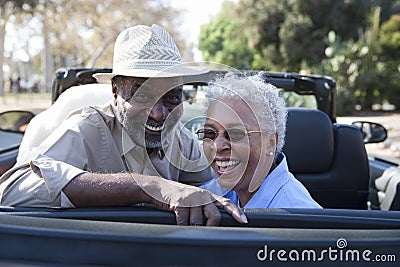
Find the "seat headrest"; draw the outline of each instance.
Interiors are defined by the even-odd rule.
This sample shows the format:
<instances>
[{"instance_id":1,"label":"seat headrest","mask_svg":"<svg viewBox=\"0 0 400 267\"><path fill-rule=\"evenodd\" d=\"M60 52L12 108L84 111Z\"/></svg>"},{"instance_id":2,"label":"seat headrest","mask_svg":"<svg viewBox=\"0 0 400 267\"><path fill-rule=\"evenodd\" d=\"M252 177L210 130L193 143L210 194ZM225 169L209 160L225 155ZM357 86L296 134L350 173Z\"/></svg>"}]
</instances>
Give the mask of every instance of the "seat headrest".
<instances>
[{"instance_id":1,"label":"seat headrest","mask_svg":"<svg viewBox=\"0 0 400 267\"><path fill-rule=\"evenodd\" d=\"M316 173L328 171L332 163L334 155L334 134L332 122L326 114L318 110L305 108L288 108L288 113L285 145L283 150L287 157L289 168L292 173Z\"/></svg>"}]
</instances>

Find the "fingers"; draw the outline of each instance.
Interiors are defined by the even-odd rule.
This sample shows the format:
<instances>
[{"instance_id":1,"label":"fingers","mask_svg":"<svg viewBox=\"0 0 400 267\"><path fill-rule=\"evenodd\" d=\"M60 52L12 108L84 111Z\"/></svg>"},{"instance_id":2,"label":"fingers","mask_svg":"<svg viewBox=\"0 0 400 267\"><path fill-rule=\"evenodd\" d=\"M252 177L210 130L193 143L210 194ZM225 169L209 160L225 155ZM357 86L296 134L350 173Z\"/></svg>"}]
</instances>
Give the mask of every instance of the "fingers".
<instances>
[{"instance_id":1,"label":"fingers","mask_svg":"<svg viewBox=\"0 0 400 267\"><path fill-rule=\"evenodd\" d=\"M187 208L177 207L175 210L177 225L185 225L200 226L204 225L203 220L203 215L202 208L203 207L199 206L197 207L193 207Z\"/></svg>"},{"instance_id":2,"label":"fingers","mask_svg":"<svg viewBox=\"0 0 400 267\"><path fill-rule=\"evenodd\" d=\"M204 214L207 219L206 224L206 226L218 226L220 222L221 218L221 215L217 207L214 203L211 203L204 206L203 207Z\"/></svg>"},{"instance_id":3,"label":"fingers","mask_svg":"<svg viewBox=\"0 0 400 267\"><path fill-rule=\"evenodd\" d=\"M203 220L203 213L206 218L206 226L219 226L221 219L221 215L218 209L218 207L222 208L230 214L231 214L234 219L240 223L249 223L243 211L234 204L228 199L224 198L218 198L214 203L210 203L205 205L196 207L184 208L179 207L175 209L177 225L186 225L199 226L204 225Z\"/></svg>"},{"instance_id":4,"label":"fingers","mask_svg":"<svg viewBox=\"0 0 400 267\"><path fill-rule=\"evenodd\" d=\"M177 225L188 225L190 212L189 209L190 208L184 208L178 207L174 210L176 217Z\"/></svg>"},{"instance_id":5,"label":"fingers","mask_svg":"<svg viewBox=\"0 0 400 267\"><path fill-rule=\"evenodd\" d=\"M240 223L248 223L247 217L246 216L241 209L231 202L229 199L221 197L216 197L215 205L220 208L222 208L230 214L231 214L234 219Z\"/></svg>"},{"instance_id":6,"label":"fingers","mask_svg":"<svg viewBox=\"0 0 400 267\"><path fill-rule=\"evenodd\" d=\"M198 206L199 207L191 207L190 210L190 225L195 226L202 226L203 224L203 218L202 207Z\"/></svg>"},{"instance_id":7,"label":"fingers","mask_svg":"<svg viewBox=\"0 0 400 267\"><path fill-rule=\"evenodd\" d=\"M179 190L177 190L177 186L173 183L167 183L167 185L175 185L171 187L167 186L168 190L161 190L162 193L168 192L165 197L161 194L160 199L154 197L153 203L155 203L158 208L165 210L172 210L175 212L177 225L204 225L203 214L206 218L206 226L214 226L219 225L221 219L221 215L217 207L222 208L227 212L232 215L233 218L240 223L248 223L247 218L240 208L239 208L228 199L211 193L209 191L190 186L179 184ZM170 193L174 191L174 195Z\"/></svg>"}]
</instances>

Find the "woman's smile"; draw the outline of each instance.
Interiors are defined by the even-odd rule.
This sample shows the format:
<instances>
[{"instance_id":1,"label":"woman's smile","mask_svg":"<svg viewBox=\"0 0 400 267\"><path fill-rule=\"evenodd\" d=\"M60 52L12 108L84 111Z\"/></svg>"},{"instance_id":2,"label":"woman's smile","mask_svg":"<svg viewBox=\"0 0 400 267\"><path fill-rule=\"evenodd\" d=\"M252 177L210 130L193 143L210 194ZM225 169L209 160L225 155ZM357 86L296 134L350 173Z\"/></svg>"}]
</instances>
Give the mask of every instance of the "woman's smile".
<instances>
[{"instance_id":1,"label":"woman's smile","mask_svg":"<svg viewBox=\"0 0 400 267\"><path fill-rule=\"evenodd\" d=\"M215 164L215 168L218 176L222 175L223 174L229 174L234 171L235 168L240 164L240 160L225 158L217 158L214 160Z\"/></svg>"}]
</instances>

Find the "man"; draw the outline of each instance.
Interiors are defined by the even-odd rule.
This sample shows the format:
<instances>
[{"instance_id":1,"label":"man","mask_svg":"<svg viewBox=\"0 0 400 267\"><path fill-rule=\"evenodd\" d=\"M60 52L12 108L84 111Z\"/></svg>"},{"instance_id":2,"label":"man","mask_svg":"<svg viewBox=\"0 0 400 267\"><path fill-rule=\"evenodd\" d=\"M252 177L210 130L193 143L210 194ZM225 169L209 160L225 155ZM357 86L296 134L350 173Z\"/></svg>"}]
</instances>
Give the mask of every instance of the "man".
<instances>
[{"instance_id":1,"label":"man","mask_svg":"<svg viewBox=\"0 0 400 267\"><path fill-rule=\"evenodd\" d=\"M223 208L240 222L247 222L244 214L230 201L212 194L206 190L184 184L200 185L212 178L212 172L200 155L198 142L191 135L178 121L182 111L182 84L184 76L204 73L208 70L183 65L177 47L169 34L162 28L156 25L151 27L141 25L125 29L118 37L114 48L113 73L95 74L96 79L102 83L111 82L114 99L109 105L102 107L88 107L73 113L37 148L28 153L24 153L15 166L1 177L0 192L0 205L22 206L75 207L102 206L124 206L142 203L150 203L160 209L175 211L178 225L203 225L203 214L207 219L205 225L219 225L220 214L217 207Z\"/></svg>"}]
</instances>

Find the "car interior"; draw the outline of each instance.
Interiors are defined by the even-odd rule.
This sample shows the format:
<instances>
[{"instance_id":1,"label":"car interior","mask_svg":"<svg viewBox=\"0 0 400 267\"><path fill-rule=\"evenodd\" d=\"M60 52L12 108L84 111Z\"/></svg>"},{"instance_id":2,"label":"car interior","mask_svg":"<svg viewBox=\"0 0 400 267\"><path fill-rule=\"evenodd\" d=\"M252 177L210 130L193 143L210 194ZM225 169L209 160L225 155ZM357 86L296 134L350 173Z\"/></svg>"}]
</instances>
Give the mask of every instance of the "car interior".
<instances>
[{"instance_id":1,"label":"car interior","mask_svg":"<svg viewBox=\"0 0 400 267\"><path fill-rule=\"evenodd\" d=\"M369 190L369 166L367 154L365 150L361 132L355 126L332 123L329 117L324 113L318 110L303 108L289 108L288 113L286 140L283 150L287 157L289 168L296 178L302 182L316 201L324 208L357 209L367 209L367 202Z\"/></svg>"},{"instance_id":2,"label":"car interior","mask_svg":"<svg viewBox=\"0 0 400 267\"><path fill-rule=\"evenodd\" d=\"M384 210L400 210L400 167L388 167L384 172L379 178L374 181L374 187L377 191L377 200L379 204L379 209Z\"/></svg>"}]
</instances>

